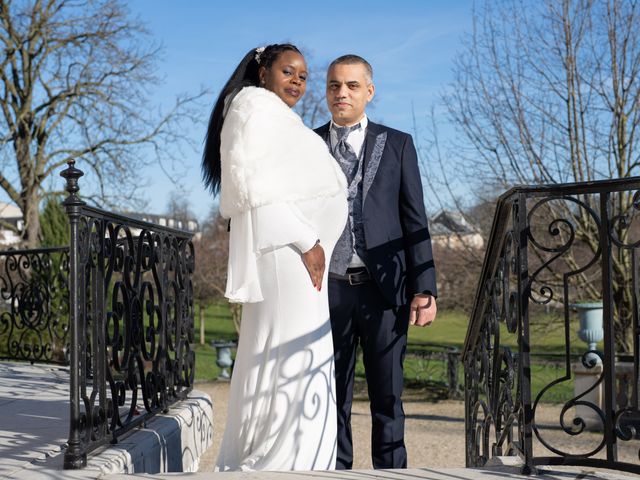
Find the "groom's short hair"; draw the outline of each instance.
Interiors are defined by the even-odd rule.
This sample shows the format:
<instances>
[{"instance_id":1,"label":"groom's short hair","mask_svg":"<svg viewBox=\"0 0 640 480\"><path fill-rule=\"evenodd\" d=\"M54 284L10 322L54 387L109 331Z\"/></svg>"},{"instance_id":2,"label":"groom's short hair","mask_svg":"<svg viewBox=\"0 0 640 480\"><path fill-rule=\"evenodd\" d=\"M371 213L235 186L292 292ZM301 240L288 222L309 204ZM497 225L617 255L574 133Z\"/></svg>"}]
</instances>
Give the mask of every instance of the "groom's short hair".
<instances>
[{"instance_id":1,"label":"groom's short hair","mask_svg":"<svg viewBox=\"0 0 640 480\"><path fill-rule=\"evenodd\" d=\"M371 66L368 61L361 57L357 55L353 54L347 54L339 57L332 61L329 66L328 71L329 71L335 66L339 64L346 64L350 65L355 64L361 64L365 67L367 80L370 85L373 80L373 70Z\"/></svg>"}]
</instances>

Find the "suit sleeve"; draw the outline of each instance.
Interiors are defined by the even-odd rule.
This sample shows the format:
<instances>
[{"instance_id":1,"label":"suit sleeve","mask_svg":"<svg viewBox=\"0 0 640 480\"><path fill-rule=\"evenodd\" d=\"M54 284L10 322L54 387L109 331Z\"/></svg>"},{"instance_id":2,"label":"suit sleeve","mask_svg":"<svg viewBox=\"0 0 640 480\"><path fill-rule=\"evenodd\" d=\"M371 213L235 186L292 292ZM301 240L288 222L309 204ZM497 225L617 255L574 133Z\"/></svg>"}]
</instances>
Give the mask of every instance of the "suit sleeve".
<instances>
[{"instance_id":1,"label":"suit sleeve","mask_svg":"<svg viewBox=\"0 0 640 480\"><path fill-rule=\"evenodd\" d=\"M411 135L407 135L402 149L401 168L400 211L401 223L403 230L407 262L408 288L411 294L423 293L437 296L435 265L432 252L431 240L428 227L428 222L424 206L423 192L420 173L418 166L417 155Z\"/></svg>"}]
</instances>

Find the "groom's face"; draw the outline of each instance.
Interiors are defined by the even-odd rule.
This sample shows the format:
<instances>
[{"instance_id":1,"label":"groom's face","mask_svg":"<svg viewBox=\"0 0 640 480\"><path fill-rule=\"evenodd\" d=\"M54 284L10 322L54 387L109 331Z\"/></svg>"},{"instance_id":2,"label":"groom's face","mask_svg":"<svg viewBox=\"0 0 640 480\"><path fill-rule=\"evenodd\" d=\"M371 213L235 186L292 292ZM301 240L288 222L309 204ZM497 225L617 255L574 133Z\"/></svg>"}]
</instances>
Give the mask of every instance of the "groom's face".
<instances>
[{"instance_id":1,"label":"groom's face","mask_svg":"<svg viewBox=\"0 0 640 480\"><path fill-rule=\"evenodd\" d=\"M373 98L375 88L367 74L366 66L356 62L355 64L336 64L327 72L327 84L326 95L328 107L332 114L333 120L337 125L346 126L356 124L362 119L367 105Z\"/></svg>"}]
</instances>

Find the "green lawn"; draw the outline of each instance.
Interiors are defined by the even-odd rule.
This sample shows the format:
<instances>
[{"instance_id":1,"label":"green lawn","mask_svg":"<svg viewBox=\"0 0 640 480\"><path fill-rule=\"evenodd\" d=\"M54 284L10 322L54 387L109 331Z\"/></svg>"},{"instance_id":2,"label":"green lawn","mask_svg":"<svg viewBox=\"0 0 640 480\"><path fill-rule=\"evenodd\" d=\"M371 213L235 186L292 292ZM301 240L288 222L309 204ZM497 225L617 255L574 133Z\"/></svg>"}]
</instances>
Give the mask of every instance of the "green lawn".
<instances>
[{"instance_id":1,"label":"green lawn","mask_svg":"<svg viewBox=\"0 0 640 480\"><path fill-rule=\"evenodd\" d=\"M228 304L225 302L220 302L210 306L205 309L205 332L206 344L213 340L233 340L237 339L237 334L231 316ZM199 307L196 307L195 320L196 325L195 328L197 338L200 332L199 319Z\"/></svg>"},{"instance_id":2,"label":"green lawn","mask_svg":"<svg viewBox=\"0 0 640 480\"><path fill-rule=\"evenodd\" d=\"M408 343L432 343L456 347L462 349L467 331L469 318L466 314L455 311L440 311L436 321L429 327L409 327ZM208 346L213 339L226 340L235 340L237 336L228 307L224 301L207 308L205 312L205 346ZM564 336L563 329L558 326L556 327L537 328L534 320L532 329L531 340L532 353L562 353L564 349ZM577 328L576 321L572 321L571 327L572 353L577 353L584 350L584 344L577 339L576 333ZM503 345L516 347L517 335L508 333L504 327L501 330L501 341ZM199 341L199 326L198 307L196 307L196 340ZM559 318L556 325L561 325Z\"/></svg>"},{"instance_id":3,"label":"green lawn","mask_svg":"<svg viewBox=\"0 0 640 480\"><path fill-rule=\"evenodd\" d=\"M408 342L423 342L434 343L463 348L469 322L469 316L463 313L455 311L439 311L435 322L429 327L409 327ZM563 353L565 346L563 322L561 318L545 317L533 317L530 336L531 352L535 354ZM585 348L585 344L577 338L577 318L572 318L570 326L571 354L581 353ZM510 334L504 325L501 325L501 344L515 348L517 344L517 334Z\"/></svg>"},{"instance_id":4,"label":"green lawn","mask_svg":"<svg viewBox=\"0 0 640 480\"><path fill-rule=\"evenodd\" d=\"M408 342L424 342L440 344L462 348L465 338L469 321L469 317L461 312L453 311L439 311L436 320L432 325L425 327L409 326Z\"/></svg>"},{"instance_id":5,"label":"green lawn","mask_svg":"<svg viewBox=\"0 0 640 480\"><path fill-rule=\"evenodd\" d=\"M220 369L215 363L217 358L215 350L211 345L211 341L218 340L226 341L233 340L237 340L237 335L228 306L227 302L221 302L205 308L205 328L204 345L201 344L200 334L199 311L199 307L196 305L195 320L195 333L196 343L195 347L196 359L196 381L209 381L217 378L220 373Z\"/></svg>"},{"instance_id":6,"label":"green lawn","mask_svg":"<svg viewBox=\"0 0 640 480\"><path fill-rule=\"evenodd\" d=\"M196 307L196 381L214 380L219 375L220 369L215 365L216 357L215 349L210 345L212 340L235 340L237 336L227 304L222 302L205 309L205 345L199 345L199 311ZM440 311L436 323L428 327L409 327L409 344L430 343L451 346L462 349L466 335L469 320L465 314L453 311ZM408 355L405 361L406 381L409 386L423 388L430 385L436 390L442 390L442 379L445 378L446 366L444 361L435 361L427 362L419 357ZM563 328L534 327L531 344L533 353L562 353L564 346ZM532 361L533 395L553 380L564 374L563 368L538 361L534 357ZM569 399L572 392L572 382L565 382L545 395L544 401L563 401ZM503 345L516 347L516 335L507 333L503 328L501 334ZM576 341L576 335L572 332L572 353L584 350L583 343ZM360 381L364 380L364 369L360 358L356 368L356 376ZM463 383L463 369L460 365L458 374L459 382ZM575 332L576 328L572 323L571 330Z\"/></svg>"}]
</instances>

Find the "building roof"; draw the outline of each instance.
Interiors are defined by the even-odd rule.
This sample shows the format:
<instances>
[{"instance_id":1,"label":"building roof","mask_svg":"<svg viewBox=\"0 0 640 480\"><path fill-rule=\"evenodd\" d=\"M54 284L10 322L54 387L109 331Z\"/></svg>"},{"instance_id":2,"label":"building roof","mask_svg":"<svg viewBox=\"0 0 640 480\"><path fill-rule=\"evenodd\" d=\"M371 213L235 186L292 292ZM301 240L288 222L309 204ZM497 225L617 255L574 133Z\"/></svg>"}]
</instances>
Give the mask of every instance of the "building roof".
<instances>
[{"instance_id":1,"label":"building roof","mask_svg":"<svg viewBox=\"0 0 640 480\"><path fill-rule=\"evenodd\" d=\"M465 235L479 233L478 228L468 222L461 213L444 210L442 210L429 220L429 229L432 236L458 234Z\"/></svg>"},{"instance_id":2,"label":"building roof","mask_svg":"<svg viewBox=\"0 0 640 480\"><path fill-rule=\"evenodd\" d=\"M13 219L22 218L22 212L16 205L3 202L0 201L0 218L7 219Z\"/></svg>"},{"instance_id":3,"label":"building roof","mask_svg":"<svg viewBox=\"0 0 640 480\"><path fill-rule=\"evenodd\" d=\"M198 221L194 218L178 219L166 214L156 214L132 212L124 212L122 214L139 220L173 228L184 230L191 232L195 232L199 230L199 226Z\"/></svg>"}]
</instances>

